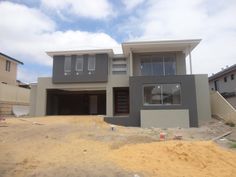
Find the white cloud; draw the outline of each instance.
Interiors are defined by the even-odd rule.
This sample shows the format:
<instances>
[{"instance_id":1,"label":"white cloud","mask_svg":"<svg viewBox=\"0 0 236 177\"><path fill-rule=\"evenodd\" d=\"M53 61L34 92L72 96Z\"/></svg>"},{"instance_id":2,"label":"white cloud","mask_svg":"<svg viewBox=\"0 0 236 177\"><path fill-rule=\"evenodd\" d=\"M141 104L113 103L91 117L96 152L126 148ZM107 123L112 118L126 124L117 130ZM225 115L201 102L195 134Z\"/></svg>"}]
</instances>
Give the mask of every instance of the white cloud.
<instances>
[{"instance_id":1,"label":"white cloud","mask_svg":"<svg viewBox=\"0 0 236 177\"><path fill-rule=\"evenodd\" d=\"M110 4L108 0L98 0L94 1L84 0L41 0L42 6L53 10L56 10L59 15L63 14L70 15L70 14L78 16L90 18L95 19L104 19L115 15L112 5Z\"/></svg>"},{"instance_id":2,"label":"white cloud","mask_svg":"<svg viewBox=\"0 0 236 177\"><path fill-rule=\"evenodd\" d=\"M129 32L130 35L129 40L149 40L172 39L202 38L203 39L199 46L193 51L193 71L196 73L211 73L219 71L222 66L235 64L236 58L236 51L233 46L236 46L236 23L235 19L236 15L236 0L221 1L223 0L216 1L210 0L174 0L170 1L162 0L157 1L155 0L146 1L147 8L141 10L139 14L131 17L122 28Z\"/></svg>"},{"instance_id":3,"label":"white cloud","mask_svg":"<svg viewBox=\"0 0 236 177\"><path fill-rule=\"evenodd\" d=\"M25 63L32 64L38 64L46 66L51 66L53 60L48 56L46 55L45 51L56 50L76 50L81 49L104 48L109 48L120 49L119 44L115 40L105 33L99 32L91 33L93 32L86 32L77 30L75 31L62 31L56 30L56 24L48 17L38 10L22 5L12 3L8 2L0 2L0 40L0 44L1 52L9 54L11 56L16 56ZM37 74L33 73L32 74L33 70L27 69L20 69L19 78L28 82L35 81L36 79ZM29 77L27 81L24 75L33 76L34 77ZM35 78L33 81L32 78Z\"/></svg>"},{"instance_id":4,"label":"white cloud","mask_svg":"<svg viewBox=\"0 0 236 177\"><path fill-rule=\"evenodd\" d=\"M145 1L143 0L122 0L122 2L125 6L127 10L132 10L133 9Z\"/></svg>"}]
</instances>

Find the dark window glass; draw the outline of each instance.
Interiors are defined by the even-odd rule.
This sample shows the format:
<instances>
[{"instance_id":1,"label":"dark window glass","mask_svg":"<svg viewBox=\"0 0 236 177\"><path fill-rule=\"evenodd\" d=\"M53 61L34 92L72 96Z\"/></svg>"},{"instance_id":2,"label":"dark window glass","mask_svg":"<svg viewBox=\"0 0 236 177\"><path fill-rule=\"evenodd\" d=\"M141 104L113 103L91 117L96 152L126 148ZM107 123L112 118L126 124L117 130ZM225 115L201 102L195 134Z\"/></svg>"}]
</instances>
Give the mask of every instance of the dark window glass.
<instances>
[{"instance_id":1,"label":"dark window glass","mask_svg":"<svg viewBox=\"0 0 236 177\"><path fill-rule=\"evenodd\" d=\"M141 75L146 76L153 76L170 75L175 75L176 73L176 60L174 55L170 55L166 56L162 55L149 55L151 56L142 57L141 60Z\"/></svg>"},{"instance_id":2,"label":"dark window glass","mask_svg":"<svg viewBox=\"0 0 236 177\"><path fill-rule=\"evenodd\" d=\"M180 85L178 84L163 84L163 94L162 92L163 98L163 104L168 104L166 105L175 104L180 104Z\"/></svg>"},{"instance_id":3,"label":"dark window glass","mask_svg":"<svg viewBox=\"0 0 236 177\"><path fill-rule=\"evenodd\" d=\"M163 61L163 57L161 57L155 56L157 57L153 57L152 60L152 74L150 75L164 75Z\"/></svg>"},{"instance_id":4,"label":"dark window glass","mask_svg":"<svg viewBox=\"0 0 236 177\"><path fill-rule=\"evenodd\" d=\"M162 97L161 93L162 87L161 85L154 85L150 86L145 86L144 89L144 105L155 104L162 104Z\"/></svg>"},{"instance_id":5,"label":"dark window glass","mask_svg":"<svg viewBox=\"0 0 236 177\"><path fill-rule=\"evenodd\" d=\"M9 72L10 72L10 70L11 62L7 60L6 61L6 65L5 70Z\"/></svg>"},{"instance_id":6,"label":"dark window glass","mask_svg":"<svg viewBox=\"0 0 236 177\"><path fill-rule=\"evenodd\" d=\"M165 57L164 59L165 69L164 67L165 71L165 75L175 75L176 73L176 63L174 58L172 57Z\"/></svg>"},{"instance_id":7,"label":"dark window glass","mask_svg":"<svg viewBox=\"0 0 236 177\"><path fill-rule=\"evenodd\" d=\"M152 65L151 58L143 58L145 59L141 59L141 72L142 76L147 76L152 75Z\"/></svg>"},{"instance_id":8,"label":"dark window glass","mask_svg":"<svg viewBox=\"0 0 236 177\"><path fill-rule=\"evenodd\" d=\"M227 82L227 77L228 76L224 77L224 82Z\"/></svg>"},{"instance_id":9,"label":"dark window glass","mask_svg":"<svg viewBox=\"0 0 236 177\"><path fill-rule=\"evenodd\" d=\"M231 74L231 80L234 80L234 74Z\"/></svg>"},{"instance_id":10,"label":"dark window glass","mask_svg":"<svg viewBox=\"0 0 236 177\"><path fill-rule=\"evenodd\" d=\"M143 91L143 96L144 106L147 105L161 105L159 104L166 105L181 104L181 88L180 84L155 84L153 85L148 85L144 86Z\"/></svg>"}]
</instances>

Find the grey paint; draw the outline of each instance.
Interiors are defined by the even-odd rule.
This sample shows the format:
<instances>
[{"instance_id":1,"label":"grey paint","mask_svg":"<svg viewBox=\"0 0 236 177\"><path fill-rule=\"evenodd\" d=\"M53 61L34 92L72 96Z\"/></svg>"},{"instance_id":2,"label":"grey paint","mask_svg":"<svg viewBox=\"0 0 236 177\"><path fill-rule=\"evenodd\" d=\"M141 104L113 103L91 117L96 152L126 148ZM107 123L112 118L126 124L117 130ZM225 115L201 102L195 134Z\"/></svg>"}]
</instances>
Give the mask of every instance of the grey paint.
<instances>
[{"instance_id":1,"label":"grey paint","mask_svg":"<svg viewBox=\"0 0 236 177\"><path fill-rule=\"evenodd\" d=\"M140 116L141 122L141 127L146 128L156 127L161 128L174 128L178 127L183 128L189 128L189 110L187 109L170 109L166 110L141 110L140 112L141 118Z\"/></svg>"},{"instance_id":2,"label":"grey paint","mask_svg":"<svg viewBox=\"0 0 236 177\"><path fill-rule=\"evenodd\" d=\"M133 75L136 76L141 76L141 70L140 68L141 56L156 55L173 55L174 53L176 60L176 75L185 75L186 73L186 66L185 55L184 53L179 51L180 52L163 52L147 53L133 53Z\"/></svg>"},{"instance_id":3,"label":"grey paint","mask_svg":"<svg viewBox=\"0 0 236 177\"><path fill-rule=\"evenodd\" d=\"M198 119L199 125L203 124L207 121L210 121L211 117L210 97L210 95L208 87L208 78L207 74L197 74L199 75L194 75L196 88L197 107L198 113Z\"/></svg>"},{"instance_id":4,"label":"grey paint","mask_svg":"<svg viewBox=\"0 0 236 177\"><path fill-rule=\"evenodd\" d=\"M53 59L53 72L52 81L54 84L63 83L81 83L100 82L107 82L108 78L108 55L106 54L97 54L96 57L96 62L95 71L91 71L91 74L89 74L88 67L88 55L84 55L83 70L82 72L79 72L79 75L76 75L75 67L76 57L75 55L72 55L72 61L71 66L72 64L71 70L71 74L69 75L64 75L64 60L65 56L54 56Z\"/></svg>"},{"instance_id":5,"label":"grey paint","mask_svg":"<svg viewBox=\"0 0 236 177\"><path fill-rule=\"evenodd\" d=\"M141 109L146 110L150 110L155 109L159 110L176 109L189 109L190 127L197 127L198 125L198 116L196 98L195 82L194 75L176 75L174 76L138 76L130 77L129 81L130 89L130 114L129 118L131 122L130 123L134 126L140 126L140 111ZM143 85L146 84L154 84L157 83L165 84L170 83L180 83L181 85L181 105L174 105L148 106L143 106L143 100L142 96L143 92Z\"/></svg>"}]
</instances>

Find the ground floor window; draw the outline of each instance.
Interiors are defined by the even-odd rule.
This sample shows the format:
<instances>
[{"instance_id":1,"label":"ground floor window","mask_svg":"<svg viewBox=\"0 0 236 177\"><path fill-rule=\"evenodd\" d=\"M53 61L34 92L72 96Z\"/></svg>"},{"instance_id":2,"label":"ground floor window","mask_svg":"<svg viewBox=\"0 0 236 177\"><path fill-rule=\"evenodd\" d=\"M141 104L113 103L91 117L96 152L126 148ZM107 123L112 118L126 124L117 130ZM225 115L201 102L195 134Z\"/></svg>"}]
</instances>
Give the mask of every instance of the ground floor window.
<instances>
[{"instance_id":1,"label":"ground floor window","mask_svg":"<svg viewBox=\"0 0 236 177\"><path fill-rule=\"evenodd\" d=\"M143 102L144 106L151 105L177 105L181 104L181 85L178 83L174 83L176 84L152 84L144 85L143 88Z\"/></svg>"}]
</instances>

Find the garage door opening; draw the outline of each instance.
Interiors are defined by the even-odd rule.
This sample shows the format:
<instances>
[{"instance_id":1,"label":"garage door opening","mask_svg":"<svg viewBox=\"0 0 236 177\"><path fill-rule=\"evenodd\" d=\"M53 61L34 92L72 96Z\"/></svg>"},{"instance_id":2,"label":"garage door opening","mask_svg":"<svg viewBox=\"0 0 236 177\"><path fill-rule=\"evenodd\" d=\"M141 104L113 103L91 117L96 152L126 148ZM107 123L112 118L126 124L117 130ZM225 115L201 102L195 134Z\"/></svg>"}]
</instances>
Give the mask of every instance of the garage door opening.
<instances>
[{"instance_id":1,"label":"garage door opening","mask_svg":"<svg viewBox=\"0 0 236 177\"><path fill-rule=\"evenodd\" d=\"M47 101L46 114L49 115L105 115L106 113L106 91L69 91L53 89L49 89L48 91L47 89Z\"/></svg>"}]
</instances>

